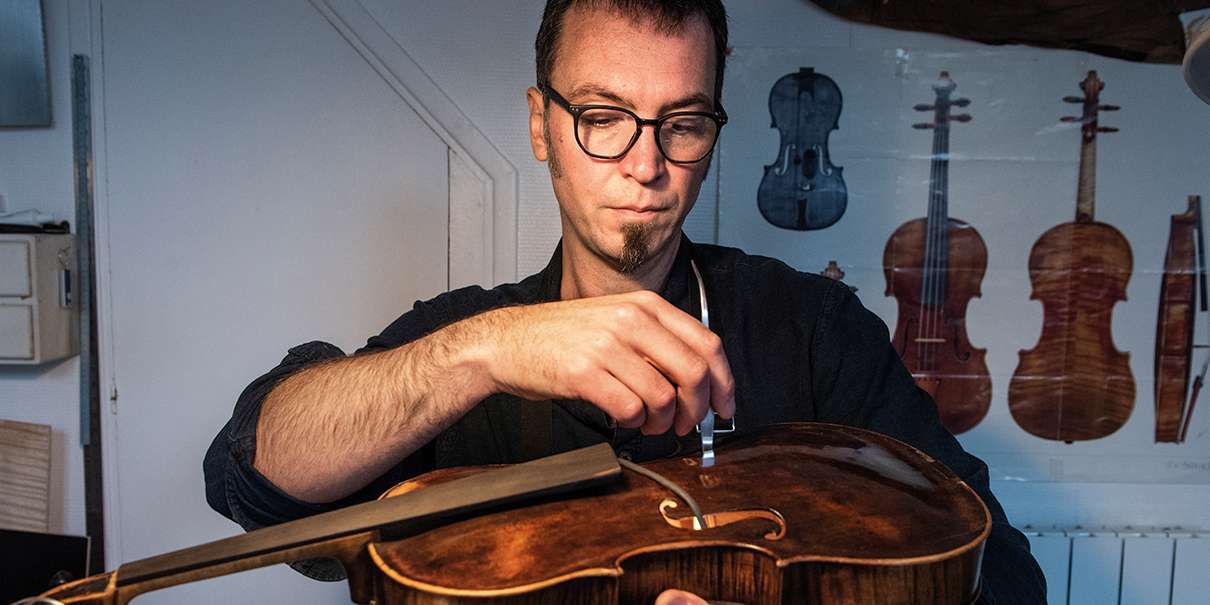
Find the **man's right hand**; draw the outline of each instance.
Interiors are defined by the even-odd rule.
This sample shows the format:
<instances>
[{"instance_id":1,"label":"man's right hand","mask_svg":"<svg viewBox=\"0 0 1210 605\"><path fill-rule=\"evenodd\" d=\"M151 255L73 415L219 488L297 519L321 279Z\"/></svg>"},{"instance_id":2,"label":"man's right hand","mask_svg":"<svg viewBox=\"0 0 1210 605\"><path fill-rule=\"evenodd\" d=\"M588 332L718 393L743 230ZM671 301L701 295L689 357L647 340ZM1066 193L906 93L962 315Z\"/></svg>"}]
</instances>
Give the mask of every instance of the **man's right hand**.
<instances>
[{"instance_id":1,"label":"man's right hand","mask_svg":"<svg viewBox=\"0 0 1210 605\"><path fill-rule=\"evenodd\" d=\"M493 336L487 367L495 390L534 400L557 398L586 400L603 410L625 428L641 428L644 434L661 434L674 427L678 435L687 434L712 409L726 419L734 415L734 381L720 338L695 319L651 291L638 292L492 310L479 316Z\"/></svg>"},{"instance_id":2,"label":"man's right hand","mask_svg":"<svg viewBox=\"0 0 1210 605\"><path fill-rule=\"evenodd\" d=\"M661 434L674 426L678 434L687 434L712 408L726 418L734 413L734 381L719 338L694 319L653 293L645 292L496 309L449 325L425 337L396 348L307 367L280 381L264 399L257 427L255 469L288 494L305 502L328 503L353 493L423 446L485 397L502 392L532 399L581 399L593 403L625 427L640 428L647 434Z\"/></svg>"}]
</instances>

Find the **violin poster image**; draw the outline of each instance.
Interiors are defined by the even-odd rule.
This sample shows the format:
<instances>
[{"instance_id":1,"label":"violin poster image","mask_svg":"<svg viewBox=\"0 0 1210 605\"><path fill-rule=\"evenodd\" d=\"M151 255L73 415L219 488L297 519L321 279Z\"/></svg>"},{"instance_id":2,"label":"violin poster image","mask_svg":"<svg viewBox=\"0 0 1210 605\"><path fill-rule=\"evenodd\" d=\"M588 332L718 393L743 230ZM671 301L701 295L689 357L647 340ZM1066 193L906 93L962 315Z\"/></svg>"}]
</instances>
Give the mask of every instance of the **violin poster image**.
<instances>
[{"instance_id":1,"label":"violin poster image","mask_svg":"<svg viewBox=\"0 0 1210 605\"><path fill-rule=\"evenodd\" d=\"M808 66L778 79L769 93L768 104L773 126L780 134L779 150L775 163L766 166L757 194L759 210L765 219L778 227L800 231L823 229L836 223L844 213L847 205L847 189L842 175L843 169L831 164L828 143L831 131L836 130L843 103L841 92L835 81Z\"/></svg>"},{"instance_id":2,"label":"violin poster image","mask_svg":"<svg viewBox=\"0 0 1210 605\"><path fill-rule=\"evenodd\" d=\"M715 242L781 260L805 273L839 274L863 307L883 320L890 352L924 391L932 391L938 413L963 445L986 461L994 481L1210 484L1210 415L1198 377L1210 356L1210 324L1200 310L1200 285L1190 277L1198 255L1198 231L1191 228L1189 195L1210 191L1210 110L1164 67L1098 59L1079 52L961 46L945 49L837 47L736 48L730 57L723 97L730 120L720 139L711 185L718 187L717 203L702 206ZM770 128L769 86L806 65L835 80L844 92L841 134L829 138L830 161L843 167L848 201L845 217L829 227L807 233L770 224L753 199L782 142L779 130ZM952 406L945 385L967 379L975 392L969 429L947 417ZM1082 83L1093 70L1104 87L1086 116ZM935 225L946 224L944 256L935 227L931 232L936 252L929 258L929 210ZM930 296L946 302L932 323L942 336L926 330ZM957 349L937 371L914 361ZM1178 311L1192 288L1193 323ZM1174 311L1161 310L1161 281L1170 280L1164 297ZM1192 333L1188 362L1180 349ZM1087 130L1120 127L1121 134Z\"/></svg>"},{"instance_id":3,"label":"violin poster image","mask_svg":"<svg viewBox=\"0 0 1210 605\"><path fill-rule=\"evenodd\" d=\"M843 281L845 274L836 260L829 260L827 265L819 274L825 277L838 281ZM851 291L856 292L858 288L845 284Z\"/></svg>"},{"instance_id":4,"label":"violin poster image","mask_svg":"<svg viewBox=\"0 0 1210 605\"><path fill-rule=\"evenodd\" d=\"M904 223L887 240L883 254L887 296L894 296L899 304L897 325L892 336L893 346L919 387L930 394L937 405L943 425L954 434L963 433L978 424L989 411L992 387L985 359L986 350L973 347L966 334L965 317L969 300L980 295L980 285L987 268L987 248L975 227L949 216L948 190L950 137L952 124L970 122L971 115L951 111L969 106L969 99L952 97L957 85L943 70L934 86L934 103L915 105L914 110L932 112L932 121L914 125L918 130L932 130L932 158L928 192L927 216Z\"/></svg>"},{"instance_id":5,"label":"violin poster image","mask_svg":"<svg viewBox=\"0 0 1210 605\"><path fill-rule=\"evenodd\" d=\"M1160 291L1155 350L1155 442L1160 443L1183 443L1187 437L1190 421L1203 385L1210 358L1203 364L1190 389L1190 383L1198 312L1205 313L1207 309L1207 286L1205 265L1203 226L1200 196L1189 196L1187 211L1172 215Z\"/></svg>"},{"instance_id":6,"label":"violin poster image","mask_svg":"<svg viewBox=\"0 0 1210 605\"><path fill-rule=\"evenodd\" d=\"M1036 347L1020 352L1020 362L1009 385L1008 402L1014 419L1026 431L1041 438L1067 442L1102 438L1120 429L1130 417L1134 406L1135 386L1128 354L1118 350L1113 341L1111 327L1113 306L1126 298L1125 292L1132 273L1133 257L1130 244L1116 227L1095 220L1097 143L1098 134L1116 132L1116 128L1099 126L1099 112L1118 111L1118 106L1100 104L1100 94L1105 85L1092 70L1080 85L1083 97L1064 97L1065 102L1082 104L1082 116L1063 119L1081 124L1080 159L1075 220L1051 228L1036 241L1029 257L1029 273L1033 288L1031 298L1042 302L1044 314L1042 333Z\"/></svg>"}]
</instances>

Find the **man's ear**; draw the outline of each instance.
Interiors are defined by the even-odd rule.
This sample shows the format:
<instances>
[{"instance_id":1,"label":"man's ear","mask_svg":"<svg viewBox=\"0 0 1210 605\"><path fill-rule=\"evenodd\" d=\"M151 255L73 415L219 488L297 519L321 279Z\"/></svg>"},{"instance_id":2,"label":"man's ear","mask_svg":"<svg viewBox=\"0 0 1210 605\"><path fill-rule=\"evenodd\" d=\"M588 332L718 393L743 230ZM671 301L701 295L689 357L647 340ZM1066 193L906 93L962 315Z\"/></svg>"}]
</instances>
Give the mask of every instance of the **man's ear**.
<instances>
[{"instance_id":1,"label":"man's ear","mask_svg":"<svg viewBox=\"0 0 1210 605\"><path fill-rule=\"evenodd\" d=\"M529 87L526 93L530 113L529 122L530 140L534 157L539 161L548 161L548 151L544 133L545 105L542 93L534 87Z\"/></svg>"}]
</instances>

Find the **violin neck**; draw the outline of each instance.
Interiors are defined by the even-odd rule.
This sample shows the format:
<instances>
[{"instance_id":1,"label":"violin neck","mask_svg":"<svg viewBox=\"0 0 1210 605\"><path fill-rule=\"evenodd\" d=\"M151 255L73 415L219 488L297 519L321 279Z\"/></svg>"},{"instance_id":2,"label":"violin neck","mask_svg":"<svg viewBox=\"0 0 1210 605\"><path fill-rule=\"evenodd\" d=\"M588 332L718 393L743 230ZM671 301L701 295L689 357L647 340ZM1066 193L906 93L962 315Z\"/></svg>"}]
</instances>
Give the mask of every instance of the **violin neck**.
<instances>
[{"instance_id":1,"label":"violin neck","mask_svg":"<svg viewBox=\"0 0 1210 605\"><path fill-rule=\"evenodd\" d=\"M366 544L374 540L390 539L436 523L500 507L598 485L619 478L622 471L609 444L600 444L527 462L493 469L392 497L336 510L122 565L116 572L116 579L110 583L117 594L116 605L121 605L136 595L153 590L278 563L323 557L340 559L348 574L354 602L366 603L371 596L364 561ZM75 597L70 602L93 603Z\"/></svg>"},{"instance_id":2,"label":"violin neck","mask_svg":"<svg viewBox=\"0 0 1210 605\"><path fill-rule=\"evenodd\" d=\"M1096 138L1095 133L1091 136L1086 135L1082 137L1078 184L1076 222L1094 222L1095 206L1096 172Z\"/></svg>"},{"instance_id":3,"label":"violin neck","mask_svg":"<svg viewBox=\"0 0 1210 605\"><path fill-rule=\"evenodd\" d=\"M944 303L948 260L948 173L949 151L949 126L939 124L934 131L932 166L929 190L929 204L926 224L925 265L922 272L923 288L923 303L927 306L938 306Z\"/></svg>"}]
</instances>

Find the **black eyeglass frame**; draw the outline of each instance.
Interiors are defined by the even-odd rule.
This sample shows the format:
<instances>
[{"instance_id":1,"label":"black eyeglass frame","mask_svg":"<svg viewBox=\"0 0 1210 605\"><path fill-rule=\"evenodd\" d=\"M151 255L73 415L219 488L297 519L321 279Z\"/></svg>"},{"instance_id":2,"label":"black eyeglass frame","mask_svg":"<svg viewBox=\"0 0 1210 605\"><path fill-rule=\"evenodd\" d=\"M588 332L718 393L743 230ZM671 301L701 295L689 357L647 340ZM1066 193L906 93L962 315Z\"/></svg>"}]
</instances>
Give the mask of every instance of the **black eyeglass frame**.
<instances>
[{"instance_id":1,"label":"black eyeglass frame","mask_svg":"<svg viewBox=\"0 0 1210 605\"><path fill-rule=\"evenodd\" d=\"M644 126L653 126L655 130L655 141L658 149L667 161L677 164L694 164L712 155L722 128L728 122L728 117L721 104L716 103L716 112L692 111L676 111L651 119L643 119L632 111L617 106L598 104L572 104L550 86L537 85L539 91L573 116L573 127L577 143L583 152L591 157L607 160L616 160L625 156L633 147L641 135ZM619 111L629 115L635 120L637 127L631 139L621 152L613 156L596 154L589 151L580 139L579 122L583 113L594 109ZM694 160L675 160L669 157L660 140L659 133L662 126L667 120L683 116L702 116L713 120L716 124L714 140L706 152L700 157Z\"/></svg>"}]
</instances>

